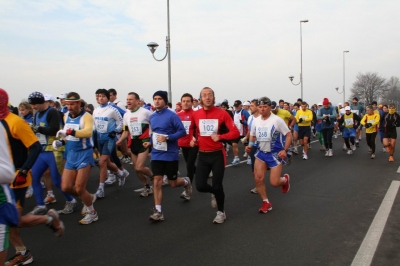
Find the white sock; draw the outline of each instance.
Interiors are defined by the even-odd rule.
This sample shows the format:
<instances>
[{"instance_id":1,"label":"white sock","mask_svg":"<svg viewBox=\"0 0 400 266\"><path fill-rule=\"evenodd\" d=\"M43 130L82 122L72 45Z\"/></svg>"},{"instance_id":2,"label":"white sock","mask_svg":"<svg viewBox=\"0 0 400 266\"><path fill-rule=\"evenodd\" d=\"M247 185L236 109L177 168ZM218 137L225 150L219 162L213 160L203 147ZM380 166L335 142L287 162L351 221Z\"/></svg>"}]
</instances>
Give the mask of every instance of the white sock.
<instances>
[{"instance_id":1,"label":"white sock","mask_svg":"<svg viewBox=\"0 0 400 266\"><path fill-rule=\"evenodd\" d=\"M156 208L158 212L162 212L161 209L161 205L156 205L155 208Z\"/></svg>"},{"instance_id":2,"label":"white sock","mask_svg":"<svg viewBox=\"0 0 400 266\"><path fill-rule=\"evenodd\" d=\"M47 193L47 195L55 197L54 196L53 191L52 190L48 190Z\"/></svg>"},{"instance_id":3,"label":"white sock","mask_svg":"<svg viewBox=\"0 0 400 266\"><path fill-rule=\"evenodd\" d=\"M100 183L99 186L100 189L101 187L104 191L104 186L105 184L104 183Z\"/></svg>"},{"instance_id":4,"label":"white sock","mask_svg":"<svg viewBox=\"0 0 400 266\"><path fill-rule=\"evenodd\" d=\"M268 199L264 199L263 201L269 203L269 200Z\"/></svg>"},{"instance_id":5,"label":"white sock","mask_svg":"<svg viewBox=\"0 0 400 266\"><path fill-rule=\"evenodd\" d=\"M121 170L118 170L118 175L121 176L125 173Z\"/></svg>"},{"instance_id":6,"label":"white sock","mask_svg":"<svg viewBox=\"0 0 400 266\"><path fill-rule=\"evenodd\" d=\"M74 203L76 203L76 199L74 198L69 202Z\"/></svg>"},{"instance_id":7,"label":"white sock","mask_svg":"<svg viewBox=\"0 0 400 266\"><path fill-rule=\"evenodd\" d=\"M93 203L91 206L87 206L87 210L90 212L94 212L94 208Z\"/></svg>"}]
</instances>

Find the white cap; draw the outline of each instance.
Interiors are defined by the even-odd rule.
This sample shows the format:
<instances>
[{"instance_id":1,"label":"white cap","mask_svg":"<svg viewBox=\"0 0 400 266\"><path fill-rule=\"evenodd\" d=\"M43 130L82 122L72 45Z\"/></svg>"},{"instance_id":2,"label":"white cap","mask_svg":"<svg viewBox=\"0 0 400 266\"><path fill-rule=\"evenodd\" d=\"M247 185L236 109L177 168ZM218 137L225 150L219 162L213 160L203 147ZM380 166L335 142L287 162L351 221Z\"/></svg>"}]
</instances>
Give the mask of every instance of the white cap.
<instances>
[{"instance_id":1,"label":"white cap","mask_svg":"<svg viewBox=\"0 0 400 266\"><path fill-rule=\"evenodd\" d=\"M242 104L245 106L250 106L250 102L247 101Z\"/></svg>"},{"instance_id":2,"label":"white cap","mask_svg":"<svg viewBox=\"0 0 400 266\"><path fill-rule=\"evenodd\" d=\"M319 101L318 106L322 106L323 105L321 101L320 103Z\"/></svg>"},{"instance_id":3,"label":"white cap","mask_svg":"<svg viewBox=\"0 0 400 266\"><path fill-rule=\"evenodd\" d=\"M338 106L342 106L342 103L338 103Z\"/></svg>"},{"instance_id":4,"label":"white cap","mask_svg":"<svg viewBox=\"0 0 400 266\"><path fill-rule=\"evenodd\" d=\"M50 101L50 100L54 102L56 101L55 97L50 94L44 94L45 101Z\"/></svg>"},{"instance_id":5,"label":"white cap","mask_svg":"<svg viewBox=\"0 0 400 266\"><path fill-rule=\"evenodd\" d=\"M140 100L144 102L144 98L142 97L140 97Z\"/></svg>"},{"instance_id":6,"label":"white cap","mask_svg":"<svg viewBox=\"0 0 400 266\"><path fill-rule=\"evenodd\" d=\"M351 107L350 106L346 106L344 109L345 111L350 110L351 110Z\"/></svg>"},{"instance_id":7,"label":"white cap","mask_svg":"<svg viewBox=\"0 0 400 266\"><path fill-rule=\"evenodd\" d=\"M56 98L59 99L63 99L67 98L67 93L62 93Z\"/></svg>"}]
</instances>

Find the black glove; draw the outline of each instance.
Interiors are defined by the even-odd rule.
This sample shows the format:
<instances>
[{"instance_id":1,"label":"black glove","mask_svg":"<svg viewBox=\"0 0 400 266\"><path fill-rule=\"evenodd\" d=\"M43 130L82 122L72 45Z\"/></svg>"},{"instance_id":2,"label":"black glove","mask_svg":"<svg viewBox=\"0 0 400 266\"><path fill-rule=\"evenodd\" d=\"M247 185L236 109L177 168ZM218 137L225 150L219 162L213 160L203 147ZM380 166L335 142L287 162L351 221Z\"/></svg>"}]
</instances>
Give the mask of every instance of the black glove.
<instances>
[{"instance_id":1,"label":"black glove","mask_svg":"<svg viewBox=\"0 0 400 266\"><path fill-rule=\"evenodd\" d=\"M303 119L301 117L299 120L299 123L302 123L303 121Z\"/></svg>"},{"instance_id":2,"label":"black glove","mask_svg":"<svg viewBox=\"0 0 400 266\"><path fill-rule=\"evenodd\" d=\"M240 120L238 121L242 124L246 124L244 122L244 120Z\"/></svg>"},{"instance_id":3,"label":"black glove","mask_svg":"<svg viewBox=\"0 0 400 266\"><path fill-rule=\"evenodd\" d=\"M25 184L27 180L26 181L27 173L26 175L26 171L27 170L23 171L20 170L14 180L13 185L14 187L19 186Z\"/></svg>"},{"instance_id":4,"label":"black glove","mask_svg":"<svg viewBox=\"0 0 400 266\"><path fill-rule=\"evenodd\" d=\"M108 136L110 138L115 138L117 134L117 132L115 131L113 131L109 133Z\"/></svg>"},{"instance_id":5,"label":"black glove","mask_svg":"<svg viewBox=\"0 0 400 266\"><path fill-rule=\"evenodd\" d=\"M366 125L366 128L369 128L373 125L370 123L366 123L365 127Z\"/></svg>"}]
</instances>

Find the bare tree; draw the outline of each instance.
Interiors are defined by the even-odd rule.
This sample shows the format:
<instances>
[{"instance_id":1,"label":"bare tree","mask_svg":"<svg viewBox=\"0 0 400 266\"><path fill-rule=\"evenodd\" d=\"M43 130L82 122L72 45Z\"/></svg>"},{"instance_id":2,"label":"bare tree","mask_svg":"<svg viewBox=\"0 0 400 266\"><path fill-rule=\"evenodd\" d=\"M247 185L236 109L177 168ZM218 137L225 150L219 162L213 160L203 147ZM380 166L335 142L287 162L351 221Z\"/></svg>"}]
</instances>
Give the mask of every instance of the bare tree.
<instances>
[{"instance_id":1,"label":"bare tree","mask_svg":"<svg viewBox=\"0 0 400 266\"><path fill-rule=\"evenodd\" d=\"M352 94L351 97L357 97L360 101L365 103L367 105L371 103L371 102L375 100L377 101L384 97L387 91L386 80L385 78L381 77L376 73L368 72L364 74L360 73L357 75L356 80L353 84L351 90Z\"/></svg>"},{"instance_id":2,"label":"bare tree","mask_svg":"<svg viewBox=\"0 0 400 266\"><path fill-rule=\"evenodd\" d=\"M384 96L383 99L385 103L398 102L400 102L400 80L398 77L392 76L386 83L387 91Z\"/></svg>"}]
</instances>

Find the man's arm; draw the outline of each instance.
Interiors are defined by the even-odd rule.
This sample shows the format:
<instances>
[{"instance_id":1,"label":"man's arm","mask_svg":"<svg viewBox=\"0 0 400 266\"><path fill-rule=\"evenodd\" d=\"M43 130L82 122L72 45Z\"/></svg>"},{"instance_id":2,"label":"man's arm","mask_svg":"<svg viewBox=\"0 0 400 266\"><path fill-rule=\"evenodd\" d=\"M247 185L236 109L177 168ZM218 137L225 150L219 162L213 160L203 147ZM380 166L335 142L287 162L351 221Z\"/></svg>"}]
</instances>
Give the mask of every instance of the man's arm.
<instances>
[{"instance_id":1,"label":"man's arm","mask_svg":"<svg viewBox=\"0 0 400 266\"><path fill-rule=\"evenodd\" d=\"M84 128L79 130L76 130L74 136L78 138L89 138L92 136L93 132L93 120L92 116L88 113L85 113L84 117L83 115L84 123Z\"/></svg>"},{"instance_id":2,"label":"man's arm","mask_svg":"<svg viewBox=\"0 0 400 266\"><path fill-rule=\"evenodd\" d=\"M220 135L219 138L221 140L232 140L236 139L240 137L240 133L233 121L233 120L229 115L227 112L225 112L223 117L222 118L224 123L228 129L228 133Z\"/></svg>"}]
</instances>

